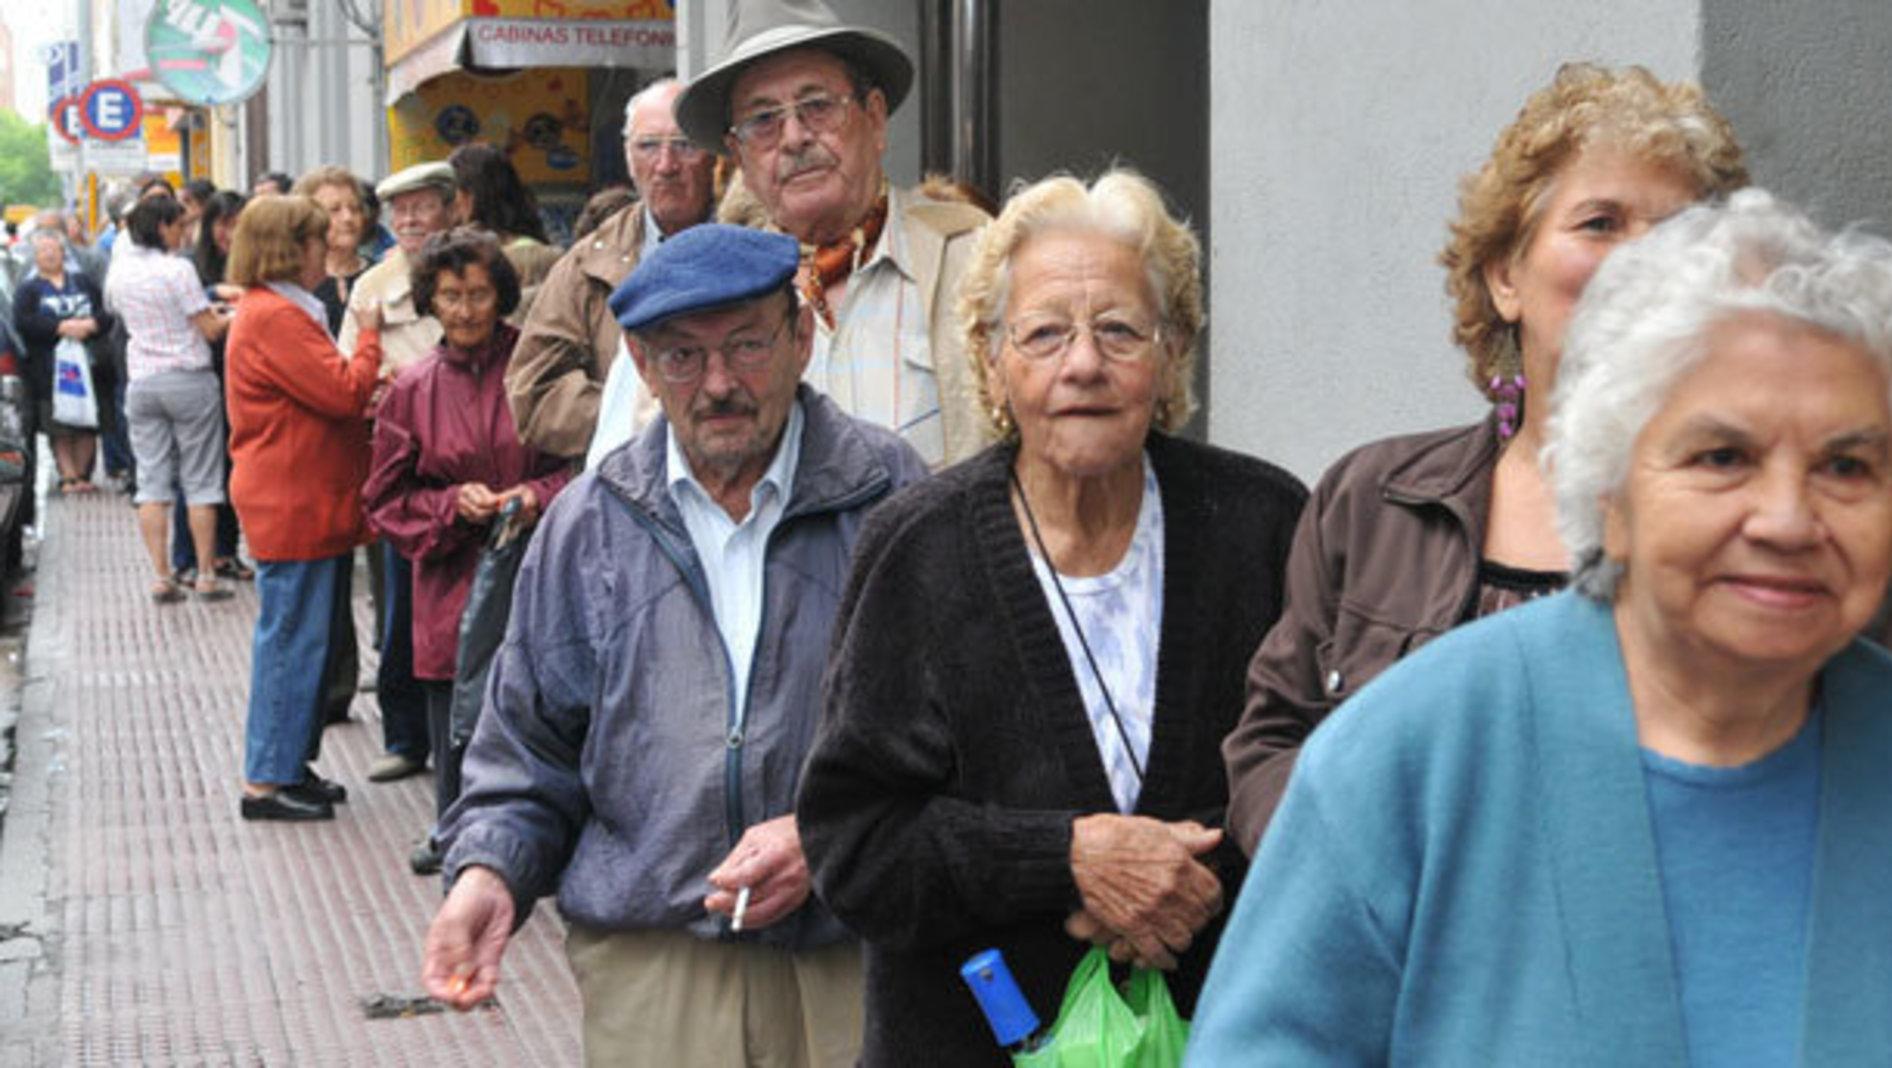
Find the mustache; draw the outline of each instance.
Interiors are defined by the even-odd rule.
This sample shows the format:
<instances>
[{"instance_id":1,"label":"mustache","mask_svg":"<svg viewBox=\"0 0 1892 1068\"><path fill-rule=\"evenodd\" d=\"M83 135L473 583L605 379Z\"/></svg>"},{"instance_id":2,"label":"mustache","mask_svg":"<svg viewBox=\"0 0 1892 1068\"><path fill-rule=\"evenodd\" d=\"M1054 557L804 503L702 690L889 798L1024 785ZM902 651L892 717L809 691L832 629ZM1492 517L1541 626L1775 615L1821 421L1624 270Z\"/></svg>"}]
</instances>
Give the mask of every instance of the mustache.
<instances>
[{"instance_id":1,"label":"mustache","mask_svg":"<svg viewBox=\"0 0 1892 1068\"><path fill-rule=\"evenodd\" d=\"M747 416L756 414L758 407L752 400L741 396L734 395L721 398L707 398L693 407L693 416L699 419L726 416Z\"/></svg>"},{"instance_id":2,"label":"mustache","mask_svg":"<svg viewBox=\"0 0 1892 1068\"><path fill-rule=\"evenodd\" d=\"M833 154L818 142L809 142L798 150L781 158L776 168L778 182L786 182L803 173L836 165L837 161Z\"/></svg>"}]
</instances>

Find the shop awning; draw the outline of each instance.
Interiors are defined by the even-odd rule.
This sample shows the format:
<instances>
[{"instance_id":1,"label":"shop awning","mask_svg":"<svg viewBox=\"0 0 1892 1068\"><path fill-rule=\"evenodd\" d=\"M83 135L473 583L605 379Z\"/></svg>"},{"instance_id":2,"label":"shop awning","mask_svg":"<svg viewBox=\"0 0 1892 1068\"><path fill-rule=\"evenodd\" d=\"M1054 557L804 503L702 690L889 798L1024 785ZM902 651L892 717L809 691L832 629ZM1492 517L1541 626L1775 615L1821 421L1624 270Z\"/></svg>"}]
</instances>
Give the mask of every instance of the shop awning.
<instances>
[{"instance_id":1,"label":"shop awning","mask_svg":"<svg viewBox=\"0 0 1892 1068\"><path fill-rule=\"evenodd\" d=\"M389 1L390 12L399 24L392 27L387 40L389 106L426 81L453 69L547 67L590 67L670 70L677 63L675 26L667 2L646 0L581 5L591 9L586 16L553 18L508 15L509 8L530 9L529 5L508 3L503 0L465 0L464 5L445 0L421 4L418 10Z\"/></svg>"}]
</instances>

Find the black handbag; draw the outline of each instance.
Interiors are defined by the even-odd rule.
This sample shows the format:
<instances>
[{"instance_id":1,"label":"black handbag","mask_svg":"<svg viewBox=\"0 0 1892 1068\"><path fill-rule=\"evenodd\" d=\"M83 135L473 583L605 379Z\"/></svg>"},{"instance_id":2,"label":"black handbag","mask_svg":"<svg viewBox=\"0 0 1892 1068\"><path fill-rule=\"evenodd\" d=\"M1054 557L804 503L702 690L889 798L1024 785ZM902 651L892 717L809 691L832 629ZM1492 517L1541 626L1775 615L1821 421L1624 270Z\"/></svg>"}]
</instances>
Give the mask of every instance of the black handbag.
<instances>
[{"instance_id":1,"label":"black handbag","mask_svg":"<svg viewBox=\"0 0 1892 1068\"><path fill-rule=\"evenodd\" d=\"M533 528L519 520L520 503L516 498L507 502L493 528L477 565L459 627L456 665L449 719L449 740L454 749L466 746L478 722L491 665L503 639L511 609L513 584Z\"/></svg>"}]
</instances>

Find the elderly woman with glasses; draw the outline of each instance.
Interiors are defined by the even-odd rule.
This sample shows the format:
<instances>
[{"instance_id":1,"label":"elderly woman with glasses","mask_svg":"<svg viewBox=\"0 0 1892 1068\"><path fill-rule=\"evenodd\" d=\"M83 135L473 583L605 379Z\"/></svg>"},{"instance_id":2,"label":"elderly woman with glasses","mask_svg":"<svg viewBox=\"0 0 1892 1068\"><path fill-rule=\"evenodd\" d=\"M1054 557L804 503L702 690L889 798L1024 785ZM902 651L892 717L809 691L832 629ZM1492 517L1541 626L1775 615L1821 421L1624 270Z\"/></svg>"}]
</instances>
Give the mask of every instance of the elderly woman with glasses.
<instances>
[{"instance_id":1,"label":"elderly woman with glasses","mask_svg":"<svg viewBox=\"0 0 1892 1068\"><path fill-rule=\"evenodd\" d=\"M1048 1014L1092 940L1119 958L1177 970L1171 988L1187 1013L1215 942L1223 896L1241 883L1242 858L1219 830L1227 795L1217 747L1238 713L1244 663L1281 605L1280 573L1304 490L1291 476L1265 463L1172 436L1189 416L1191 355L1203 320L1198 243L1145 178L1117 170L1088 186L1063 176L1018 191L983 236L959 299L964 335L999 444L893 499L872 517L859 545L830 668L826 712L804 777L797 816L820 897L867 942L866 1064L962 1064L996 1061L999 1051L956 971L977 950L1001 948L1029 1000Z\"/></svg>"},{"instance_id":2,"label":"elderly woman with glasses","mask_svg":"<svg viewBox=\"0 0 1892 1068\"><path fill-rule=\"evenodd\" d=\"M1567 583L1569 562L1556 535L1547 480L1538 460L1570 311L1596 267L1619 244L1704 196L1723 194L1747 184L1742 152L1729 125L1694 84L1661 82L1644 69L1568 64L1526 102L1479 171L1466 179L1443 262L1469 378L1494 404L1481 423L1373 442L1344 457L1323 476L1302 519L1289 567L1287 606L1250 665L1246 712L1225 746L1232 791L1228 826L1243 848L1252 852L1282 794L1301 742L1341 702L1402 656L1458 625L1554 592Z\"/></svg>"},{"instance_id":3,"label":"elderly woman with glasses","mask_svg":"<svg viewBox=\"0 0 1892 1068\"><path fill-rule=\"evenodd\" d=\"M1672 219L1603 264L1575 313L1549 415L1547 461L1575 589L1461 629L1393 668L1342 708L1308 743L1240 898L1197 1016L1191 1064L1879 1064L1892 1054L1892 775L1892 656L1858 638L1892 577L1892 243L1856 235L1830 236L1759 190Z\"/></svg>"},{"instance_id":4,"label":"elderly woman with glasses","mask_svg":"<svg viewBox=\"0 0 1892 1068\"><path fill-rule=\"evenodd\" d=\"M412 282L416 311L440 321L444 335L433 354L396 379L377 410L372 467L362 494L371 527L413 564L413 671L425 691L431 747L435 760L437 818L459 796L463 746L453 746L449 732L460 621L489 530L511 503L517 501L516 527L531 526L570 476L570 464L520 444L502 381L519 331L502 321L520 301L520 281L497 239L482 229L465 226L427 240L414 266ZM438 870L439 856L430 836L409 859L418 872Z\"/></svg>"}]
</instances>

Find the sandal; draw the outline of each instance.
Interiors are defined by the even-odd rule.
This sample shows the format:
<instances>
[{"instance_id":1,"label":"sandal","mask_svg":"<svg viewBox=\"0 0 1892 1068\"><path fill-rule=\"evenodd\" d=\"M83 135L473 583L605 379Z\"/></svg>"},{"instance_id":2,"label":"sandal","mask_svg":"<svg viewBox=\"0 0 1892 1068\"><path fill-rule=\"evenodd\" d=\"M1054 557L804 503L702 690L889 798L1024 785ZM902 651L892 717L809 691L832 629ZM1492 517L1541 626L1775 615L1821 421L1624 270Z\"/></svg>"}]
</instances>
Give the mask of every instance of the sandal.
<instances>
[{"instance_id":1,"label":"sandal","mask_svg":"<svg viewBox=\"0 0 1892 1068\"><path fill-rule=\"evenodd\" d=\"M194 590L197 600L204 602L218 602L234 598L234 591L225 586L214 577L200 577L194 586Z\"/></svg>"},{"instance_id":2,"label":"sandal","mask_svg":"<svg viewBox=\"0 0 1892 1068\"><path fill-rule=\"evenodd\" d=\"M169 577L157 579L153 581L148 591L151 602L156 605L174 604L185 599L186 595L182 588Z\"/></svg>"},{"instance_id":3,"label":"sandal","mask_svg":"<svg viewBox=\"0 0 1892 1068\"><path fill-rule=\"evenodd\" d=\"M217 561L215 568L215 573L219 578L237 581L251 581L255 579L256 571L242 562L239 558L232 557Z\"/></svg>"}]
</instances>

